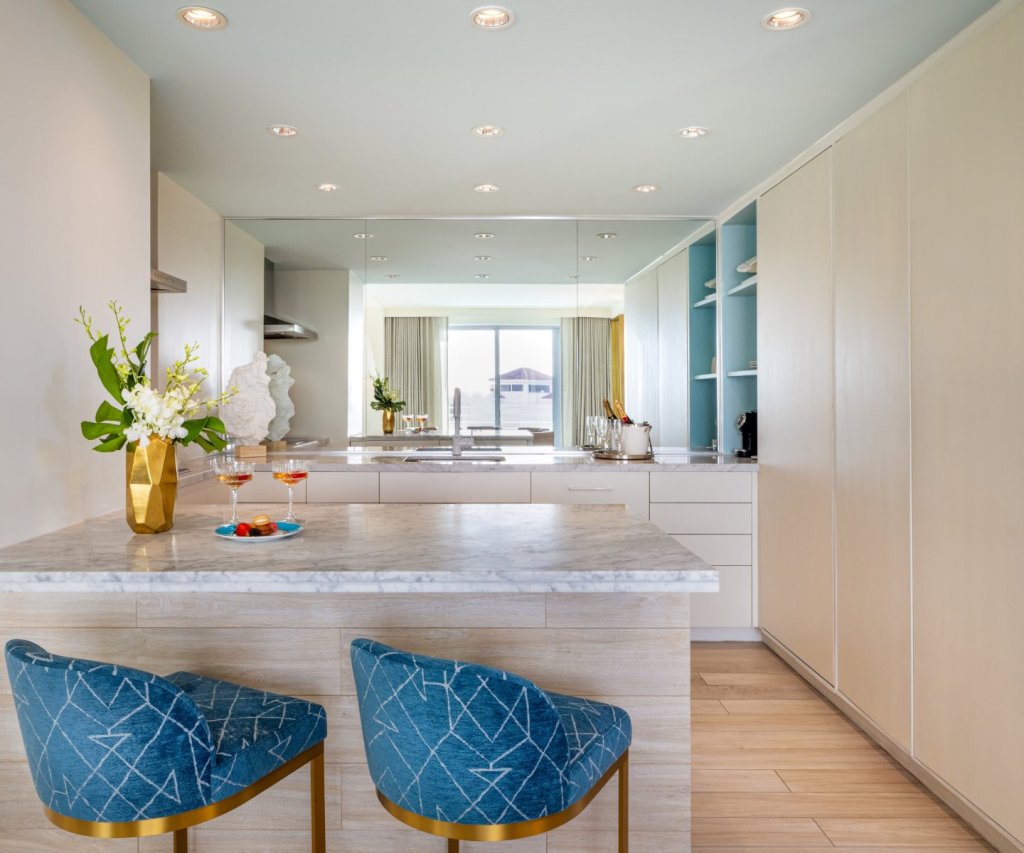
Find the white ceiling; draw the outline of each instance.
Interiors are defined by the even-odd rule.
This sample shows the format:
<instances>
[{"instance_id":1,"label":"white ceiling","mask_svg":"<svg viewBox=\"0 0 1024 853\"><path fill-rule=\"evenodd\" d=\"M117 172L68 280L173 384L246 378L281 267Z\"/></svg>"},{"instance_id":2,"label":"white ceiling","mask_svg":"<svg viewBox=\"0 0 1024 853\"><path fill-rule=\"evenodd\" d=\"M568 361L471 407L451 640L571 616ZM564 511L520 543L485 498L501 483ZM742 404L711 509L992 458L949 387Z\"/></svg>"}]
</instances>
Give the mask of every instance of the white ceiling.
<instances>
[{"instance_id":1,"label":"white ceiling","mask_svg":"<svg viewBox=\"0 0 1024 853\"><path fill-rule=\"evenodd\" d=\"M182 26L174 16L183 0L72 0L152 78L153 165L225 216L504 215L714 215L863 105L992 5L994 0L801 0L815 15L809 26L774 34L760 27L760 18L784 4L779 0L507 0L518 21L506 30L482 32L467 22L477 0L208 0L231 21L225 30L202 32ZM709 137L691 141L676 137L676 129L694 123L712 128ZM469 129L484 122L505 126L505 135L487 140L473 136ZM294 124L303 132L292 139L274 138L265 128L274 123ZM637 183L659 183L661 192L641 196L630 189ZM485 195L472 191L482 181L501 185L501 192ZM322 181L339 184L338 193L316 192Z\"/></svg>"}]
</instances>

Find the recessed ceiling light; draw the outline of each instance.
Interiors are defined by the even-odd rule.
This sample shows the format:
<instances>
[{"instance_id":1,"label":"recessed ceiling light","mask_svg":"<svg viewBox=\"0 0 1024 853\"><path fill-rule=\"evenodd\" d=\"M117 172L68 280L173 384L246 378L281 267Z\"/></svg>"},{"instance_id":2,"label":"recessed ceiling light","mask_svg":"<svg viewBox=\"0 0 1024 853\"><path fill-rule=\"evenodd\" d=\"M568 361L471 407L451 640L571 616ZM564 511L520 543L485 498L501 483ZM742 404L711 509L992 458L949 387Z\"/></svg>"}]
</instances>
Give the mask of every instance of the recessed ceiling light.
<instances>
[{"instance_id":1,"label":"recessed ceiling light","mask_svg":"<svg viewBox=\"0 0 1024 853\"><path fill-rule=\"evenodd\" d=\"M380 262L384 262L390 259L386 256L382 256L378 255L376 256L372 256L368 259L371 261Z\"/></svg>"},{"instance_id":2,"label":"recessed ceiling light","mask_svg":"<svg viewBox=\"0 0 1024 853\"><path fill-rule=\"evenodd\" d=\"M494 184L485 183L485 184L476 185L473 190L480 193L494 193L499 191L500 187Z\"/></svg>"},{"instance_id":3,"label":"recessed ceiling light","mask_svg":"<svg viewBox=\"0 0 1024 853\"><path fill-rule=\"evenodd\" d=\"M651 193L656 192L660 189L658 185L650 184L641 184L633 187L633 191L640 193Z\"/></svg>"},{"instance_id":4,"label":"recessed ceiling light","mask_svg":"<svg viewBox=\"0 0 1024 853\"><path fill-rule=\"evenodd\" d=\"M807 23L813 15L809 10L797 7L790 7L781 9L766 16L762 21L762 26L771 31L776 31L792 29Z\"/></svg>"},{"instance_id":5,"label":"recessed ceiling light","mask_svg":"<svg viewBox=\"0 0 1024 853\"><path fill-rule=\"evenodd\" d=\"M706 136L709 132L707 128L699 126L688 126L677 131L678 135L687 139L694 139Z\"/></svg>"},{"instance_id":6,"label":"recessed ceiling light","mask_svg":"<svg viewBox=\"0 0 1024 853\"><path fill-rule=\"evenodd\" d=\"M613 232L604 232L596 234L597 239L608 240L615 239L617 236L617 234Z\"/></svg>"},{"instance_id":7,"label":"recessed ceiling light","mask_svg":"<svg viewBox=\"0 0 1024 853\"><path fill-rule=\"evenodd\" d=\"M492 256L480 255L474 257L474 261L483 262L494 260Z\"/></svg>"},{"instance_id":8,"label":"recessed ceiling light","mask_svg":"<svg viewBox=\"0 0 1024 853\"><path fill-rule=\"evenodd\" d=\"M482 232L474 234L475 239L491 239L495 237L493 233Z\"/></svg>"},{"instance_id":9,"label":"recessed ceiling light","mask_svg":"<svg viewBox=\"0 0 1024 853\"><path fill-rule=\"evenodd\" d=\"M206 7L196 6L181 7L177 12L177 18L183 23L196 29L209 30L224 28L227 24L227 17L218 11Z\"/></svg>"},{"instance_id":10,"label":"recessed ceiling light","mask_svg":"<svg viewBox=\"0 0 1024 853\"><path fill-rule=\"evenodd\" d=\"M273 134L282 137L292 137L298 135L299 131L296 127L288 125L280 124L271 126L267 129Z\"/></svg>"},{"instance_id":11,"label":"recessed ceiling light","mask_svg":"<svg viewBox=\"0 0 1024 853\"><path fill-rule=\"evenodd\" d=\"M375 236L371 233L359 232L361 233L354 233L352 236L356 239L364 240L373 238Z\"/></svg>"},{"instance_id":12,"label":"recessed ceiling light","mask_svg":"<svg viewBox=\"0 0 1024 853\"><path fill-rule=\"evenodd\" d=\"M338 189L337 185L329 183L324 183L317 186L317 188L319 191L327 193L336 191Z\"/></svg>"},{"instance_id":13,"label":"recessed ceiling light","mask_svg":"<svg viewBox=\"0 0 1024 853\"><path fill-rule=\"evenodd\" d=\"M579 276L577 275L569 275L565 277L569 280L578 280Z\"/></svg>"},{"instance_id":14,"label":"recessed ceiling light","mask_svg":"<svg viewBox=\"0 0 1024 853\"><path fill-rule=\"evenodd\" d=\"M392 279L396 279L400 277L400 275L398 274L386 274L385 278Z\"/></svg>"},{"instance_id":15,"label":"recessed ceiling light","mask_svg":"<svg viewBox=\"0 0 1024 853\"><path fill-rule=\"evenodd\" d=\"M598 260L597 256L580 256L579 260L583 261L590 262Z\"/></svg>"},{"instance_id":16,"label":"recessed ceiling light","mask_svg":"<svg viewBox=\"0 0 1024 853\"><path fill-rule=\"evenodd\" d=\"M514 23L515 18L512 12L504 8L495 6L479 7L469 14L471 22L480 28L491 30L507 27Z\"/></svg>"},{"instance_id":17,"label":"recessed ceiling light","mask_svg":"<svg viewBox=\"0 0 1024 853\"><path fill-rule=\"evenodd\" d=\"M481 279L487 279L490 277L488 274L478 273L480 274L475 274L474 278Z\"/></svg>"},{"instance_id":18,"label":"recessed ceiling light","mask_svg":"<svg viewBox=\"0 0 1024 853\"><path fill-rule=\"evenodd\" d=\"M481 137L493 137L502 135L504 131L502 127L488 124L487 124L477 126L472 129L472 133Z\"/></svg>"}]
</instances>

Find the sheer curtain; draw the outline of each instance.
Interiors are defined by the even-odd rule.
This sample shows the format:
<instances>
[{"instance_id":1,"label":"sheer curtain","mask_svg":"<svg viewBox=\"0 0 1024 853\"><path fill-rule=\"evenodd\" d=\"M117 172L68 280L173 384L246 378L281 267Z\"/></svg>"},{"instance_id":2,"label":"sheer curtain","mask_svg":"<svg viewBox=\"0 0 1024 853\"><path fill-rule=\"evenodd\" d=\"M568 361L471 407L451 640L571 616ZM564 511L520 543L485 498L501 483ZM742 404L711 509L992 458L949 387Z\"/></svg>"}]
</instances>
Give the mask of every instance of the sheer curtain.
<instances>
[{"instance_id":1,"label":"sheer curtain","mask_svg":"<svg viewBox=\"0 0 1024 853\"><path fill-rule=\"evenodd\" d=\"M575 446L583 443L586 416L603 414L602 401L611 395L612 354L611 349L611 320L602 318L572 317L561 319L561 407L562 441L565 446Z\"/></svg>"},{"instance_id":2,"label":"sheer curtain","mask_svg":"<svg viewBox=\"0 0 1024 853\"><path fill-rule=\"evenodd\" d=\"M405 413L429 415L429 425L444 433L447 428L447 339L448 317L385 317L385 344L384 373L406 403Z\"/></svg>"}]
</instances>

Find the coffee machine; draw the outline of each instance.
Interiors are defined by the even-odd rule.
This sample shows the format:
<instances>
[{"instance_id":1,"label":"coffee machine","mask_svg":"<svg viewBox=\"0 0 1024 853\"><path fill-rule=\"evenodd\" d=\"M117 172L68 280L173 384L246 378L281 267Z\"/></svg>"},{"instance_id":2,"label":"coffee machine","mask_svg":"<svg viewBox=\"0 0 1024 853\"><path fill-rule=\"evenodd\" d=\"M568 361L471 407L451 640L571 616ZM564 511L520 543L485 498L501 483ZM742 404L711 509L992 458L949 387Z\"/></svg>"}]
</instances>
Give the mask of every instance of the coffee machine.
<instances>
[{"instance_id":1,"label":"coffee machine","mask_svg":"<svg viewBox=\"0 0 1024 853\"><path fill-rule=\"evenodd\" d=\"M735 456L744 458L757 457L757 411L748 411L739 415L735 423L741 435L742 447L735 450Z\"/></svg>"}]
</instances>

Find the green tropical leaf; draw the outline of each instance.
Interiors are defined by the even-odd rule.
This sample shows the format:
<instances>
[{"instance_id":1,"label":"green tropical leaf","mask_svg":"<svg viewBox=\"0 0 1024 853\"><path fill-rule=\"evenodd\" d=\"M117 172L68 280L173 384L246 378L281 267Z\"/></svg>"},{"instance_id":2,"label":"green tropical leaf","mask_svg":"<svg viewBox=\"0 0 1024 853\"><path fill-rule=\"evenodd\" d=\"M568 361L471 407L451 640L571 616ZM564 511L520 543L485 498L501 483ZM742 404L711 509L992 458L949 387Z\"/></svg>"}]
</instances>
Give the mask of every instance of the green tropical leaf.
<instances>
[{"instance_id":1,"label":"green tropical leaf","mask_svg":"<svg viewBox=\"0 0 1024 853\"><path fill-rule=\"evenodd\" d=\"M120 379L113 362L114 350L107 346L108 336L104 334L94 342L90 348L90 356L97 369L100 380L104 387L118 403L124 404Z\"/></svg>"},{"instance_id":2,"label":"green tropical leaf","mask_svg":"<svg viewBox=\"0 0 1024 853\"><path fill-rule=\"evenodd\" d=\"M209 453L223 448L218 448L211 442L207 441L202 435L196 437L196 443L204 450Z\"/></svg>"},{"instance_id":3,"label":"green tropical leaf","mask_svg":"<svg viewBox=\"0 0 1024 853\"><path fill-rule=\"evenodd\" d=\"M84 437L89 440L93 440L108 436L119 435L123 434L125 430L125 426L118 424L113 424L108 422L98 423L86 421L81 421L81 430Z\"/></svg>"},{"instance_id":4,"label":"green tropical leaf","mask_svg":"<svg viewBox=\"0 0 1024 853\"><path fill-rule=\"evenodd\" d=\"M151 331L147 333L137 346L134 351L139 363L140 373L144 371L145 365L148 357L148 353L153 339L157 333Z\"/></svg>"},{"instance_id":5,"label":"green tropical leaf","mask_svg":"<svg viewBox=\"0 0 1024 853\"><path fill-rule=\"evenodd\" d=\"M121 423L123 420L124 412L106 401L103 401L98 408L95 417L96 422L110 422Z\"/></svg>"},{"instance_id":6,"label":"green tropical leaf","mask_svg":"<svg viewBox=\"0 0 1024 853\"><path fill-rule=\"evenodd\" d=\"M98 452L112 452L121 449L127 441L126 437L123 435L118 435L106 440L95 447L94 450Z\"/></svg>"}]
</instances>

